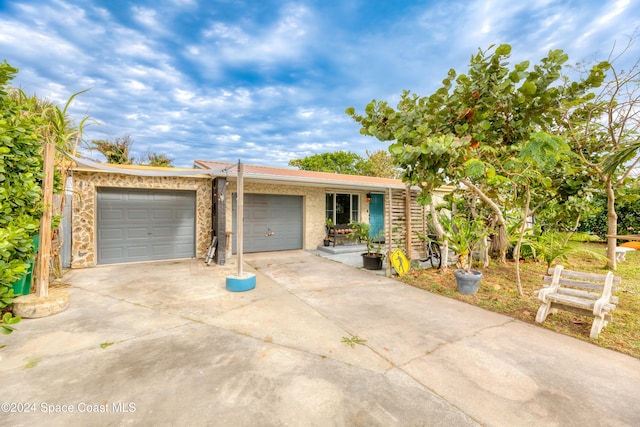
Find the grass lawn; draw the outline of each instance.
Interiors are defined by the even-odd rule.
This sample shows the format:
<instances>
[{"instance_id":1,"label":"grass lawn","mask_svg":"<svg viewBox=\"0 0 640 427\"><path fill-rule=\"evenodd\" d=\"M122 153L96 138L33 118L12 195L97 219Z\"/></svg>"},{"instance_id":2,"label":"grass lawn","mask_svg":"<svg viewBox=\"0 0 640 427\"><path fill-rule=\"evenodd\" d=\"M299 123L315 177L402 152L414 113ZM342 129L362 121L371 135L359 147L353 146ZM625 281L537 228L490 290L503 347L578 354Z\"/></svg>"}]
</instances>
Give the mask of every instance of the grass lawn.
<instances>
[{"instance_id":1,"label":"grass lawn","mask_svg":"<svg viewBox=\"0 0 640 427\"><path fill-rule=\"evenodd\" d=\"M602 331L597 339L589 339L592 318L563 311L550 315L542 325L535 323L535 316L540 304L534 291L542 288L542 277L546 271L546 263L529 261L521 264L521 274L524 296L519 297L515 283L515 266L513 261L501 266L494 261L488 268L478 268L484 274L476 295L464 295L457 292L453 271L456 267L443 271L428 269L415 269L401 278L403 282L422 289L462 301L564 334L572 336L599 346L627 354L640 359L640 251L626 253L626 262L618 262L618 268L615 274L621 277L621 283L614 294L620 298L617 307L612 313L613 319ZM605 274L607 270L603 262L580 256L569 258L567 262L560 262L566 269ZM584 243L592 249L605 254L606 245L599 243Z\"/></svg>"}]
</instances>

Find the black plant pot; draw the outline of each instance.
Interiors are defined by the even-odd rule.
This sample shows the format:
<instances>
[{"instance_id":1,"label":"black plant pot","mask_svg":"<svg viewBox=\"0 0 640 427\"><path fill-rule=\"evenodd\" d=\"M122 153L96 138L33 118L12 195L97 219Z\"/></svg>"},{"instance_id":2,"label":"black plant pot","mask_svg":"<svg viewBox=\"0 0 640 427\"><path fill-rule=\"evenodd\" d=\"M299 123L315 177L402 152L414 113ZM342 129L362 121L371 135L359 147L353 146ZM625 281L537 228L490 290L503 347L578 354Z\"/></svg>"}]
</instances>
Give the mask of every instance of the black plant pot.
<instances>
[{"instance_id":1,"label":"black plant pot","mask_svg":"<svg viewBox=\"0 0 640 427\"><path fill-rule=\"evenodd\" d=\"M465 270L461 269L458 269L453 272L456 278L457 286L458 291L463 294L475 294L477 290L482 277L482 273L478 271L474 270L470 270L469 274L466 274Z\"/></svg>"},{"instance_id":2,"label":"black plant pot","mask_svg":"<svg viewBox=\"0 0 640 427\"><path fill-rule=\"evenodd\" d=\"M381 270L382 268L383 254L372 254L368 255L367 253L362 253L363 263L363 267L368 270Z\"/></svg>"},{"instance_id":3,"label":"black plant pot","mask_svg":"<svg viewBox=\"0 0 640 427\"><path fill-rule=\"evenodd\" d=\"M330 246L330 242L331 244L330 240L326 239L323 242L324 246L326 247Z\"/></svg>"}]
</instances>

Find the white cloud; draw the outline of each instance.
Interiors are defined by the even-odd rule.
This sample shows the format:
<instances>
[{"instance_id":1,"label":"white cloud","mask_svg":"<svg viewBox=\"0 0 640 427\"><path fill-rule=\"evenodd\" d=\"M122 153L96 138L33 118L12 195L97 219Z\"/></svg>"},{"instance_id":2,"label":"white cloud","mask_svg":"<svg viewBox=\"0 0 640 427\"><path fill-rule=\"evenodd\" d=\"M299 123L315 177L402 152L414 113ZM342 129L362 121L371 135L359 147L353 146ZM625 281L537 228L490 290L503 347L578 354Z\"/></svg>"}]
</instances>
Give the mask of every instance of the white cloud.
<instances>
[{"instance_id":1,"label":"white cloud","mask_svg":"<svg viewBox=\"0 0 640 427\"><path fill-rule=\"evenodd\" d=\"M151 128L150 129L155 132L167 133L171 131L172 130L171 126L170 126L166 124L156 124L158 125L151 126Z\"/></svg>"},{"instance_id":2,"label":"white cloud","mask_svg":"<svg viewBox=\"0 0 640 427\"><path fill-rule=\"evenodd\" d=\"M299 109L297 112L297 116L304 119L308 119L313 117L314 115L314 110L312 109Z\"/></svg>"},{"instance_id":3,"label":"white cloud","mask_svg":"<svg viewBox=\"0 0 640 427\"><path fill-rule=\"evenodd\" d=\"M606 3L602 9L601 7L602 15L595 15L594 18L586 28L584 33L578 38L577 45L583 45L589 41L596 34L616 24L613 22L615 18L623 14L630 4L630 0L615 0L612 5ZM629 30L633 30L633 28L629 28ZM636 25L639 25L636 20Z\"/></svg>"},{"instance_id":4,"label":"white cloud","mask_svg":"<svg viewBox=\"0 0 640 427\"><path fill-rule=\"evenodd\" d=\"M36 57L44 62L49 61L54 61L54 58L75 58L81 56L82 52L72 43L68 40L55 34L45 31L40 30L29 25L5 20L0 20L0 46L5 55L9 52L11 57L29 58ZM29 43L24 42L29 39Z\"/></svg>"},{"instance_id":5,"label":"white cloud","mask_svg":"<svg viewBox=\"0 0 640 427\"><path fill-rule=\"evenodd\" d=\"M314 19L310 10L303 6L293 4L284 6L279 12L279 19L272 25L265 28L250 27L246 29L236 25L231 25L221 22L215 22L201 34L205 37L199 46L193 46L189 48L190 52L199 52L197 59L201 62L217 62L212 58L221 58L227 63L231 64L248 62L253 63L266 64L300 57L304 52L304 46L308 43Z\"/></svg>"},{"instance_id":6,"label":"white cloud","mask_svg":"<svg viewBox=\"0 0 640 427\"><path fill-rule=\"evenodd\" d=\"M134 20L146 27L150 29L154 30L160 26L156 18L157 14L156 10L144 7L136 6L132 6L131 10Z\"/></svg>"}]
</instances>

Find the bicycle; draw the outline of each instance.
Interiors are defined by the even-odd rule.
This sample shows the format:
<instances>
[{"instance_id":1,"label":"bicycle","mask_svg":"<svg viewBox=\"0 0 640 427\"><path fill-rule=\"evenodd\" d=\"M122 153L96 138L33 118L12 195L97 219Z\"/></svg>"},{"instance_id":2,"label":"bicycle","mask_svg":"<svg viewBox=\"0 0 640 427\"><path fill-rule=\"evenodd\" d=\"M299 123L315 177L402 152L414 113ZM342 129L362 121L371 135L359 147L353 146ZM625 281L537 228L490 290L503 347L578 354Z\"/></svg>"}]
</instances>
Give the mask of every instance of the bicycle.
<instances>
[{"instance_id":1,"label":"bicycle","mask_svg":"<svg viewBox=\"0 0 640 427\"><path fill-rule=\"evenodd\" d=\"M426 241L426 252L427 256L425 259L421 259L418 261L423 262L430 261L432 267L438 269L441 267L442 259L441 254L441 250L439 244L434 240L438 237L432 234L425 236L418 233L418 236L422 239Z\"/></svg>"}]
</instances>

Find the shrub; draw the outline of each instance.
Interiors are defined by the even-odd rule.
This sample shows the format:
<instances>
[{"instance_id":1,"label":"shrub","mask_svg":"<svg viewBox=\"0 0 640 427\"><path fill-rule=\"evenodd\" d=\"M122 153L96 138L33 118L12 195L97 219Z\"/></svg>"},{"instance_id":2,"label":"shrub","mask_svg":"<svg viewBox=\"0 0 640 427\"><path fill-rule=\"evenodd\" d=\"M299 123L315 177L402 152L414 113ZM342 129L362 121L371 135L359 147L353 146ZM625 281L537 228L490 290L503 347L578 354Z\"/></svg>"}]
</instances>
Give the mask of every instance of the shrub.
<instances>
[{"instance_id":1,"label":"shrub","mask_svg":"<svg viewBox=\"0 0 640 427\"><path fill-rule=\"evenodd\" d=\"M37 233L42 212L41 193L42 171L41 138L38 129L42 119L29 111L35 99L25 97L18 93L11 94L9 83L18 71L5 61L0 66L0 295L0 309L6 307L12 300L12 283L19 279L28 269L27 261L32 257L34 247L32 241L33 235Z\"/></svg>"}]
</instances>

